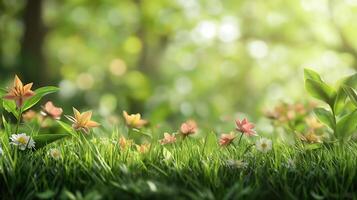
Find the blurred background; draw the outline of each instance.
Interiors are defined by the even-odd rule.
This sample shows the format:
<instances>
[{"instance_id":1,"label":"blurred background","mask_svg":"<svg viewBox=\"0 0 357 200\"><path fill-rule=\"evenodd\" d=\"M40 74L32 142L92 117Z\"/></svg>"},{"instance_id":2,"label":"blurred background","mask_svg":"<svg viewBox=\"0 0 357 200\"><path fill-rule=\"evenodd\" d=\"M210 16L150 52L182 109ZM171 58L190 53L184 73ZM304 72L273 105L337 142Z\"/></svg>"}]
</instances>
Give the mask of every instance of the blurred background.
<instances>
[{"instance_id":1,"label":"blurred background","mask_svg":"<svg viewBox=\"0 0 357 200\"><path fill-rule=\"evenodd\" d=\"M142 113L154 124L164 121L177 123L187 118L193 118L202 123L207 123L229 120L241 112L256 120L261 116L263 109L274 105L280 101L301 101L307 98L303 83L303 68L308 67L319 71L328 82L334 82L342 76L357 72L357 0L224 0L105 0L99 1L69 0L0 0L0 85L8 86L16 72L24 82L34 82L34 88L46 85L58 85L62 91L52 98L56 105L61 105L69 113L72 106L84 109L94 109L99 116L116 121L123 110Z\"/></svg>"}]
</instances>

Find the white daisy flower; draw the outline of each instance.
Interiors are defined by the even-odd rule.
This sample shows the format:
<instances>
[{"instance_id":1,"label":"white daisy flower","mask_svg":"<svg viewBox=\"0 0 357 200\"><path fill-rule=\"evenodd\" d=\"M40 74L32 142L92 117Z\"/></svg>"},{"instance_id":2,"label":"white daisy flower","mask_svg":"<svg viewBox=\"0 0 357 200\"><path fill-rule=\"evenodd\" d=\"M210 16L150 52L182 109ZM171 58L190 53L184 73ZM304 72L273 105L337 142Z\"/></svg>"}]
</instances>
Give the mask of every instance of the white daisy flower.
<instances>
[{"instance_id":1,"label":"white daisy flower","mask_svg":"<svg viewBox=\"0 0 357 200\"><path fill-rule=\"evenodd\" d=\"M18 147L20 150L25 150L26 148L30 149L35 147L35 142L31 137L26 135L25 133L20 133L22 134L13 134L10 138L11 142L9 143L11 144Z\"/></svg>"},{"instance_id":2,"label":"white daisy flower","mask_svg":"<svg viewBox=\"0 0 357 200\"><path fill-rule=\"evenodd\" d=\"M241 159L239 160L227 160L226 163L228 167L240 169L244 169L248 167L248 163L244 161Z\"/></svg>"},{"instance_id":3,"label":"white daisy flower","mask_svg":"<svg viewBox=\"0 0 357 200\"><path fill-rule=\"evenodd\" d=\"M60 150L54 148L49 150L49 154L53 159L58 160L62 157L61 152Z\"/></svg>"},{"instance_id":4,"label":"white daisy flower","mask_svg":"<svg viewBox=\"0 0 357 200\"><path fill-rule=\"evenodd\" d=\"M257 140L255 144L257 150L262 152L265 153L266 153L272 149L272 141L270 139L264 138L260 138L262 139Z\"/></svg>"}]
</instances>

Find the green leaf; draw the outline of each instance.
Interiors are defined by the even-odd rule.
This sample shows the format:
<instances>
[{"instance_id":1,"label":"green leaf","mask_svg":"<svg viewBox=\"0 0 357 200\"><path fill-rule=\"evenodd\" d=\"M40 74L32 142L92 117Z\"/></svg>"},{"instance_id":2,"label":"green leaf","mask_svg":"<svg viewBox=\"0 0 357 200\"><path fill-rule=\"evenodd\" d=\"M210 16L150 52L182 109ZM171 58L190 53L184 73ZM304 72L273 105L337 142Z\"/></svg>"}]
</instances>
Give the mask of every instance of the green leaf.
<instances>
[{"instance_id":1,"label":"green leaf","mask_svg":"<svg viewBox=\"0 0 357 200\"><path fill-rule=\"evenodd\" d=\"M343 86L344 91L346 92L349 98L353 104L357 107L357 93L352 87L348 86L344 85L346 86Z\"/></svg>"},{"instance_id":2,"label":"green leaf","mask_svg":"<svg viewBox=\"0 0 357 200\"><path fill-rule=\"evenodd\" d=\"M46 190L46 191L38 193L35 195L40 199L50 199L55 198L53 197L57 194L53 191L51 190Z\"/></svg>"},{"instance_id":3,"label":"green leaf","mask_svg":"<svg viewBox=\"0 0 357 200\"><path fill-rule=\"evenodd\" d=\"M23 106L23 111L25 111L32 107L36 104L46 95L59 91L59 88L51 86L46 86L48 87L42 87L34 91L35 93L35 95L31 98L26 101L25 102Z\"/></svg>"},{"instance_id":4,"label":"green leaf","mask_svg":"<svg viewBox=\"0 0 357 200\"><path fill-rule=\"evenodd\" d=\"M337 122L337 132L336 136L340 138L346 138L350 136L355 130L356 132L357 124L357 110L355 110L355 111L346 115Z\"/></svg>"},{"instance_id":5,"label":"green leaf","mask_svg":"<svg viewBox=\"0 0 357 200\"><path fill-rule=\"evenodd\" d=\"M4 128L4 130L6 133L8 137L12 134L11 131L11 126L6 120L4 116L2 116L2 120Z\"/></svg>"},{"instance_id":6,"label":"green leaf","mask_svg":"<svg viewBox=\"0 0 357 200\"><path fill-rule=\"evenodd\" d=\"M42 147L46 146L46 145L61 139L66 137L70 135L68 134L40 134L36 136L33 136L33 140L35 141L35 145L36 149L42 148Z\"/></svg>"},{"instance_id":7,"label":"green leaf","mask_svg":"<svg viewBox=\"0 0 357 200\"><path fill-rule=\"evenodd\" d=\"M357 87L357 73L354 74L345 78L343 82L345 85L352 87Z\"/></svg>"},{"instance_id":8,"label":"green leaf","mask_svg":"<svg viewBox=\"0 0 357 200\"><path fill-rule=\"evenodd\" d=\"M326 125L333 130L335 130L335 120L333 114L329 111L323 108L315 108L314 111L315 114L319 120L320 121L324 124Z\"/></svg>"},{"instance_id":9,"label":"green leaf","mask_svg":"<svg viewBox=\"0 0 357 200\"><path fill-rule=\"evenodd\" d=\"M305 144L304 147L305 150L313 150L318 149L322 147L322 144L318 143L314 143L312 144Z\"/></svg>"},{"instance_id":10,"label":"green leaf","mask_svg":"<svg viewBox=\"0 0 357 200\"><path fill-rule=\"evenodd\" d=\"M336 93L334 89L325 83L324 82L320 82L310 79L306 79L305 82L305 86L307 90L310 94L312 96L327 103L328 104L333 108L334 106L334 102L336 97Z\"/></svg>"},{"instance_id":11,"label":"green leaf","mask_svg":"<svg viewBox=\"0 0 357 200\"><path fill-rule=\"evenodd\" d=\"M313 81L323 82L323 81L318 73L310 69L305 68L304 71L304 76L305 80L308 79L315 80Z\"/></svg>"},{"instance_id":12,"label":"green leaf","mask_svg":"<svg viewBox=\"0 0 357 200\"><path fill-rule=\"evenodd\" d=\"M57 121L58 124L68 133L74 136L75 136L77 135L75 131L73 130L72 126L69 125L61 121Z\"/></svg>"},{"instance_id":13,"label":"green leaf","mask_svg":"<svg viewBox=\"0 0 357 200\"><path fill-rule=\"evenodd\" d=\"M3 108L8 112L13 114L16 118L17 120L19 116L19 113L17 109L16 103L12 100L3 100Z\"/></svg>"},{"instance_id":14,"label":"green leaf","mask_svg":"<svg viewBox=\"0 0 357 200\"><path fill-rule=\"evenodd\" d=\"M5 96L6 90L5 89L0 88L0 98L3 98L4 94Z\"/></svg>"},{"instance_id":15,"label":"green leaf","mask_svg":"<svg viewBox=\"0 0 357 200\"><path fill-rule=\"evenodd\" d=\"M345 106L345 102L347 97L346 93L343 88L344 87L339 87L334 104L334 111L335 115L336 115L340 114L343 110Z\"/></svg>"}]
</instances>

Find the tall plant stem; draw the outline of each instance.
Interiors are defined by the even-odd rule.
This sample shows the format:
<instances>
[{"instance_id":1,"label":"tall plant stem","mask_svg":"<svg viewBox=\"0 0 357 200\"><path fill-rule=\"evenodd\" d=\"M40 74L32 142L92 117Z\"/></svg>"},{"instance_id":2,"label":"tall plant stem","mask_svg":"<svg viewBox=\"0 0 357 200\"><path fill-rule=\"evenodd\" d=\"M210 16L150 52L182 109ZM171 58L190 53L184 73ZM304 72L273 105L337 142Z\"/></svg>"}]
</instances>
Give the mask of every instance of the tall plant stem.
<instances>
[{"instance_id":1,"label":"tall plant stem","mask_svg":"<svg viewBox=\"0 0 357 200\"><path fill-rule=\"evenodd\" d=\"M17 118L17 123L16 127L15 132L14 134L18 134L18 131L21 120L22 114L22 108L19 109L19 114Z\"/></svg>"},{"instance_id":2,"label":"tall plant stem","mask_svg":"<svg viewBox=\"0 0 357 200\"><path fill-rule=\"evenodd\" d=\"M241 132L241 135L238 142L238 145L240 145L241 140L243 136L243 132Z\"/></svg>"}]
</instances>

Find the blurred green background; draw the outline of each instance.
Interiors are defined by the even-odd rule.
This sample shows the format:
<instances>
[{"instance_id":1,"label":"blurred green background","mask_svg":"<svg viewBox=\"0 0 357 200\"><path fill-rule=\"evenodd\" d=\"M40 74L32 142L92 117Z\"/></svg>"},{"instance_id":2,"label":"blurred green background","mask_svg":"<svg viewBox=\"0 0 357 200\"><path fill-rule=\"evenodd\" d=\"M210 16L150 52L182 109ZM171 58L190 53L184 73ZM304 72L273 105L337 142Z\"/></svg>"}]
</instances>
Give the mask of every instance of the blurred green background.
<instances>
[{"instance_id":1,"label":"blurred green background","mask_svg":"<svg viewBox=\"0 0 357 200\"><path fill-rule=\"evenodd\" d=\"M85 109L94 109L98 115L115 121L122 111L140 112L154 124L163 121L177 122L187 118L194 118L206 123L231 120L241 112L255 119L261 116L263 108L271 106L282 100L288 101L301 100L308 98L303 86L303 67L309 67L319 71L328 82L332 82L357 70L357 0L224 0L104 0L100 1L70 0L0 0L0 82L2 86L9 85L16 73L26 82L34 82L35 88L45 85L58 85L62 90L53 101L58 105L62 105L68 113L72 106Z\"/></svg>"}]
</instances>

